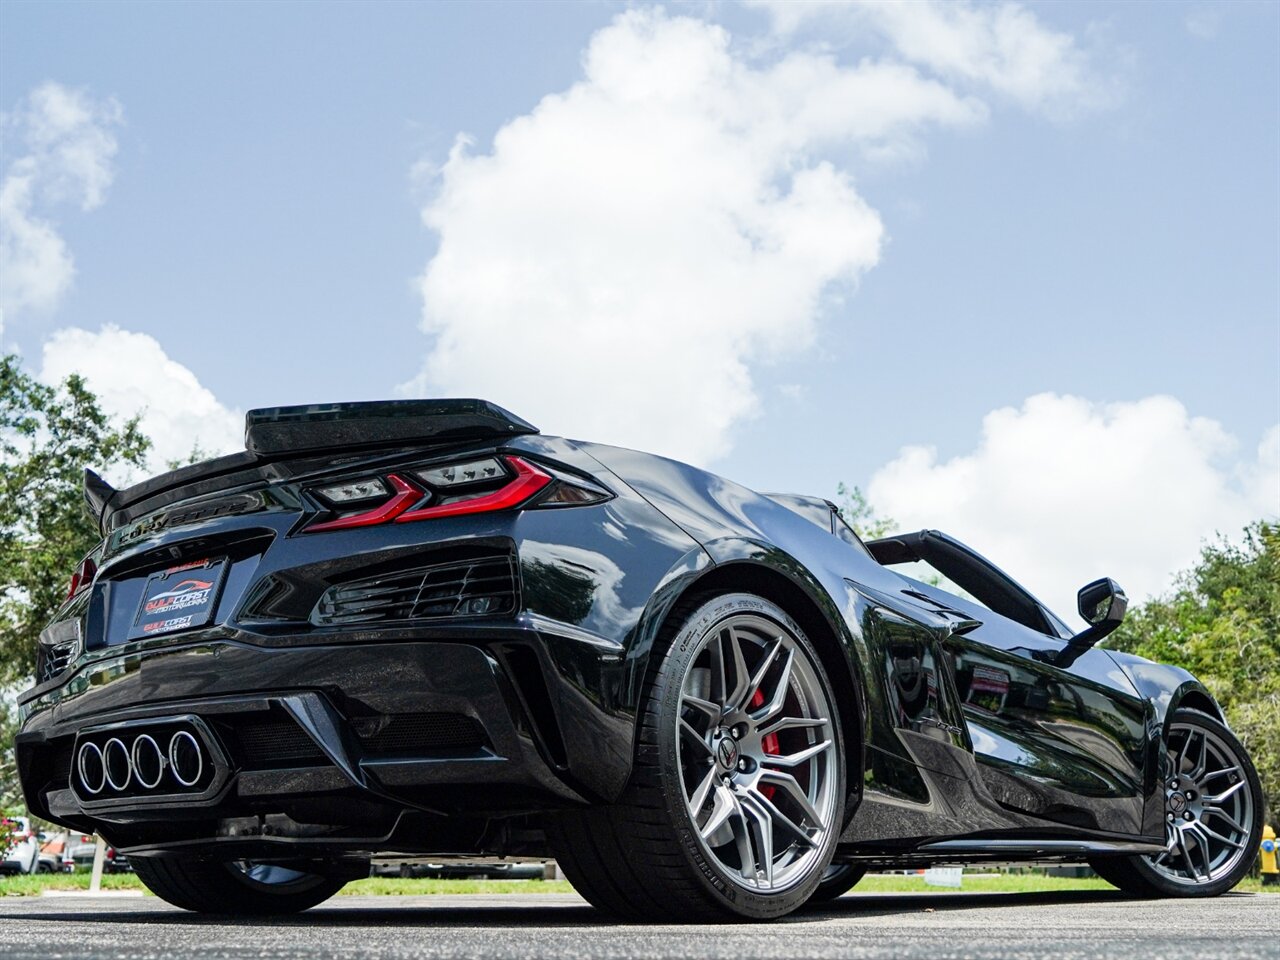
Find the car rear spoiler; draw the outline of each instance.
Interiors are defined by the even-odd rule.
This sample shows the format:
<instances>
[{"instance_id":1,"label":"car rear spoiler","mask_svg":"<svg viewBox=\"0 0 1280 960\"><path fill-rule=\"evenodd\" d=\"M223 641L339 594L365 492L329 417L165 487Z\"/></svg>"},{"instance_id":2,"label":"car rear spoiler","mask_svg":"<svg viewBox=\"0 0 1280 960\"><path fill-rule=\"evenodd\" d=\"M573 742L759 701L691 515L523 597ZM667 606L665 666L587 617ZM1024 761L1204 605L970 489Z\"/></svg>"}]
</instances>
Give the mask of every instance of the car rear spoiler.
<instances>
[{"instance_id":1,"label":"car rear spoiler","mask_svg":"<svg viewBox=\"0 0 1280 960\"><path fill-rule=\"evenodd\" d=\"M104 536L114 513L177 487L190 486L194 496L227 485L217 480L236 480L263 464L292 457L312 456L333 450L358 451L389 447L426 447L478 440L499 439L540 432L536 427L489 401L474 399L441 399L355 402L290 406L256 409L246 413L245 450L182 467L117 491L93 470L85 470L84 493L86 503Z\"/></svg>"}]
</instances>

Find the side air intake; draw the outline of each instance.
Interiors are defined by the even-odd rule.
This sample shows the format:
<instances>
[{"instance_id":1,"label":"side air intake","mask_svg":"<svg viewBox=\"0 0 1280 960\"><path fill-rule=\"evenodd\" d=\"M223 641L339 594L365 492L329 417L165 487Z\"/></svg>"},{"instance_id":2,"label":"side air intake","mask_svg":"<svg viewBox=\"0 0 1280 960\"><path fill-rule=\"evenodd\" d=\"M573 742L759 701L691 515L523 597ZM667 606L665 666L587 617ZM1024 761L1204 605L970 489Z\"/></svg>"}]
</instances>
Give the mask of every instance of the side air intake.
<instances>
[{"instance_id":1,"label":"side air intake","mask_svg":"<svg viewBox=\"0 0 1280 960\"><path fill-rule=\"evenodd\" d=\"M435 564L374 576L330 587L321 597L311 617L316 625L333 625L505 615L513 613L517 606L517 573L514 557L505 553Z\"/></svg>"}]
</instances>

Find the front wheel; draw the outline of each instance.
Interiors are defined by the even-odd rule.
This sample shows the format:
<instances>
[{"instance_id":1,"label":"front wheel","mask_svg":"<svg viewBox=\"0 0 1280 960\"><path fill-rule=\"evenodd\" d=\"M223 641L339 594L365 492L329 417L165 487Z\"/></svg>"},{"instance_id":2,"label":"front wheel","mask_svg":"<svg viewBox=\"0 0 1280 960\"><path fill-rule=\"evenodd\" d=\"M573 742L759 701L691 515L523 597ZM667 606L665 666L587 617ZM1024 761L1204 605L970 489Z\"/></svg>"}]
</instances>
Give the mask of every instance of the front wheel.
<instances>
[{"instance_id":1,"label":"front wheel","mask_svg":"<svg viewBox=\"0 0 1280 960\"><path fill-rule=\"evenodd\" d=\"M823 903L839 898L849 891L862 879L866 872L865 868L852 863L836 863L828 867L810 899L810 903Z\"/></svg>"},{"instance_id":2,"label":"front wheel","mask_svg":"<svg viewBox=\"0 0 1280 960\"><path fill-rule=\"evenodd\" d=\"M548 830L559 863L578 891L596 906L619 917L638 920L699 921L732 918L763 919L784 915L804 903L819 884L835 849L845 797L844 751L837 705L818 654L795 622L775 604L750 594L732 594L684 604L671 614L676 629L654 653L658 661L646 684L632 779L620 804L564 814Z\"/></svg>"},{"instance_id":3,"label":"front wheel","mask_svg":"<svg viewBox=\"0 0 1280 960\"><path fill-rule=\"evenodd\" d=\"M1262 795L1260 781L1243 745L1222 722L1198 710L1178 709L1171 718L1166 744L1168 762L1164 777L1166 849L1158 855L1091 859L1093 870L1116 887L1134 895L1148 897L1203 897L1220 895L1236 886L1249 870L1260 841L1262 826Z\"/></svg>"},{"instance_id":4,"label":"front wheel","mask_svg":"<svg viewBox=\"0 0 1280 960\"><path fill-rule=\"evenodd\" d=\"M247 861L228 862L139 857L131 858L136 874L155 895L179 908L205 914L242 915L270 915L296 913L313 907L333 896L345 885L345 880L302 872L285 866Z\"/></svg>"}]
</instances>

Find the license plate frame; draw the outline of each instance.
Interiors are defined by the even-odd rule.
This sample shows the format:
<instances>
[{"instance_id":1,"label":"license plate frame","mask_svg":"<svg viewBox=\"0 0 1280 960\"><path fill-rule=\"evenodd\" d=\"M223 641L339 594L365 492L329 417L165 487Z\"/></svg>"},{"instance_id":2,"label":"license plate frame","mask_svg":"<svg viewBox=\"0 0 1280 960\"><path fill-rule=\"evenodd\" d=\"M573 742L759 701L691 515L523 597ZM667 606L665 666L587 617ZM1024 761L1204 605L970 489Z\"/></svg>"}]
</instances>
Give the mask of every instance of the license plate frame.
<instances>
[{"instance_id":1,"label":"license plate frame","mask_svg":"<svg viewBox=\"0 0 1280 960\"><path fill-rule=\"evenodd\" d=\"M128 641L166 635L207 626L213 621L229 564L228 557L207 558L154 572L147 578L127 637Z\"/></svg>"}]
</instances>

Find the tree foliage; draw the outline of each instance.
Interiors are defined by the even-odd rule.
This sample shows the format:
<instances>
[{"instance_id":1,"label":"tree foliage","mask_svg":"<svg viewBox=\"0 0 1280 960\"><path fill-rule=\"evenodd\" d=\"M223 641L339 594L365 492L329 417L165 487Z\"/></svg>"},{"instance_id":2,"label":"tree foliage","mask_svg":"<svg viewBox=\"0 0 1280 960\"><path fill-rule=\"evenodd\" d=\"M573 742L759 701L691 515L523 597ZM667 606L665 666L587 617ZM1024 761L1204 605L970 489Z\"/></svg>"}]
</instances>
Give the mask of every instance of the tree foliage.
<instances>
[{"instance_id":1,"label":"tree foliage","mask_svg":"<svg viewBox=\"0 0 1280 960\"><path fill-rule=\"evenodd\" d=\"M878 515L858 486L848 487L841 481L837 486L837 510L844 521L864 540L873 540L897 531L898 525L894 518Z\"/></svg>"},{"instance_id":2,"label":"tree foliage","mask_svg":"<svg viewBox=\"0 0 1280 960\"><path fill-rule=\"evenodd\" d=\"M73 375L56 387L39 382L23 371L15 355L0 358L0 694L0 734L5 740L0 756L0 805L15 803L16 785L12 767L12 737L15 718L10 695L16 687L28 686L33 672L37 637L64 599L69 575L100 538L97 527L85 508L82 491L83 470L87 466L104 469L141 466L150 443L139 430L136 418L120 425L107 416L81 378Z\"/></svg>"},{"instance_id":3,"label":"tree foliage","mask_svg":"<svg viewBox=\"0 0 1280 960\"><path fill-rule=\"evenodd\" d=\"M23 372L14 354L0 360L0 530L0 675L0 681L7 684L32 674L37 636L64 599L67 580L78 563L100 538L96 525L85 508L82 491L83 470L89 465L99 470L125 466L140 467L150 444L134 419L120 425L113 422L79 376L72 375L56 388L42 383Z\"/></svg>"},{"instance_id":4,"label":"tree foliage","mask_svg":"<svg viewBox=\"0 0 1280 960\"><path fill-rule=\"evenodd\" d=\"M1258 769L1272 816L1280 813L1280 525L1260 520L1246 529L1243 541L1235 544L1222 537L1204 547L1198 564L1178 576L1173 591L1132 611L1106 646L1184 667L1203 681L1223 707L1229 723L1248 749Z\"/></svg>"}]
</instances>

